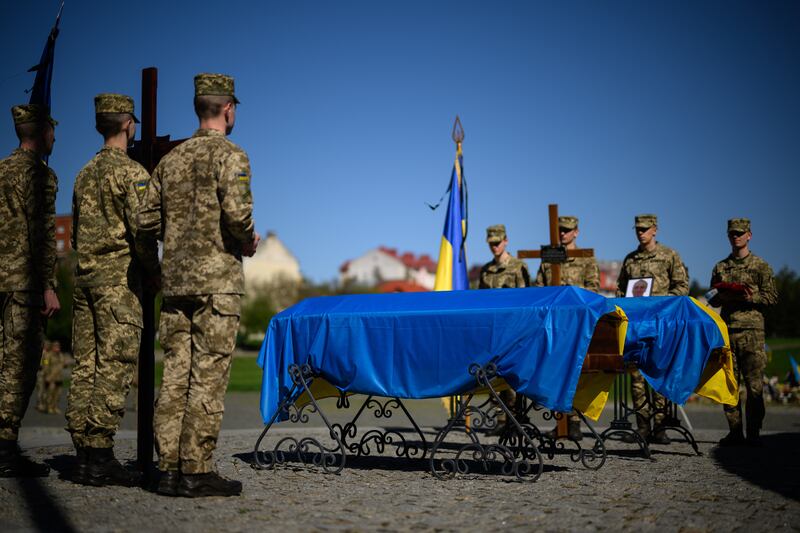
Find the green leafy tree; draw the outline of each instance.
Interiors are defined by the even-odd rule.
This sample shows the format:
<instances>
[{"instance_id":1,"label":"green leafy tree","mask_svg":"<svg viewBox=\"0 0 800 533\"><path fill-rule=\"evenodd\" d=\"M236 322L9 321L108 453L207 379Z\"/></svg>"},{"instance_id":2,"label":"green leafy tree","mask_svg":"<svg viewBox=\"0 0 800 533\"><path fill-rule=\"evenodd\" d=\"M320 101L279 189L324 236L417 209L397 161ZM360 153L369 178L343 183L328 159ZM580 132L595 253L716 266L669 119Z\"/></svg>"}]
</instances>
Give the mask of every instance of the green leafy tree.
<instances>
[{"instance_id":1,"label":"green leafy tree","mask_svg":"<svg viewBox=\"0 0 800 533\"><path fill-rule=\"evenodd\" d=\"M775 276L775 280L778 293L778 303L774 306L765 309L765 328L767 337L800 337L800 277L793 271L784 266Z\"/></svg>"}]
</instances>

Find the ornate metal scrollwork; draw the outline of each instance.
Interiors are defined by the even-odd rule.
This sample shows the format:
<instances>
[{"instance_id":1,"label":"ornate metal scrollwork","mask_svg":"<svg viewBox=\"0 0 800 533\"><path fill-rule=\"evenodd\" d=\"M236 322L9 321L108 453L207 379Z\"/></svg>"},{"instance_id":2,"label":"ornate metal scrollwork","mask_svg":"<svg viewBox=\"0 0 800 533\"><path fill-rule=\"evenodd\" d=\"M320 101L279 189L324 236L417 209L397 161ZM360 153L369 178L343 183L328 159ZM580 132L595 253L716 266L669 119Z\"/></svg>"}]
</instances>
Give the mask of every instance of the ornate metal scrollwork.
<instances>
[{"instance_id":1,"label":"ornate metal scrollwork","mask_svg":"<svg viewBox=\"0 0 800 533\"><path fill-rule=\"evenodd\" d=\"M313 373L309 365L295 365L289 366L288 370L293 382L293 388L284 397L280 405L256 441L254 452L255 463L253 468L264 469L272 469L277 465L288 461L290 456L294 456L300 462L305 464L310 455L311 463L322 468L326 473L339 473L344 468L346 460L346 449L342 441L317 403L308 386L313 377ZM280 439L273 449L261 451L259 449L264 438L281 413L287 414L290 421L303 423L308 421L308 414L318 413L328 429L330 437L334 442L335 446L331 448L325 446L317 439L310 437L306 437L299 440L293 437L287 437ZM290 403L301 389L308 395L310 402L299 409L295 408ZM303 412L310 405L308 413Z\"/></svg>"},{"instance_id":2,"label":"ornate metal scrollwork","mask_svg":"<svg viewBox=\"0 0 800 533\"><path fill-rule=\"evenodd\" d=\"M485 411L470 405L473 395L467 395L460 404L457 413L437 435L430 455L430 471L437 479L449 479L458 474L466 474L470 472L470 463L478 463L484 472L488 471L491 463L500 463L502 472L507 475L512 475L519 480L536 481L543 471L543 459L534 441L522 427L511 411L500 399L490 382L496 375L496 367L492 362L484 366L473 364L469 367L470 374L474 376L479 386L487 388L493 401L507 417L508 422L516 428L520 442L519 448L526 450L522 453L516 453L505 444L482 444L474 428L496 427L497 419L489 410ZM437 459L437 453L448 434L454 429L456 420L462 419L468 412L472 418L471 427L458 428L472 441L458 448L453 457Z\"/></svg>"}]
</instances>

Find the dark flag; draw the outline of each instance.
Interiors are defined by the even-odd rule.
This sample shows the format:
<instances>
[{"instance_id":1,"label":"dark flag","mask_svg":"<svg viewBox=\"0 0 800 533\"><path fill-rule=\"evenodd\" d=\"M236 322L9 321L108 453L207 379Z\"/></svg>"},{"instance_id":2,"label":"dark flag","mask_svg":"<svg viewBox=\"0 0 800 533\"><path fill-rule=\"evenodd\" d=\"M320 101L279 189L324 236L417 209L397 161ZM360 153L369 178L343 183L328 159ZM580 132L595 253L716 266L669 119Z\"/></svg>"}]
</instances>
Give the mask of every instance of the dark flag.
<instances>
[{"instance_id":1,"label":"dark flag","mask_svg":"<svg viewBox=\"0 0 800 533\"><path fill-rule=\"evenodd\" d=\"M33 87L30 91L30 104L37 104L45 106L50 110L51 100L51 87L55 45L59 32L58 28L64 3L62 2L54 25L49 34L39 63L28 70L28 72L36 72L36 76Z\"/></svg>"}]
</instances>

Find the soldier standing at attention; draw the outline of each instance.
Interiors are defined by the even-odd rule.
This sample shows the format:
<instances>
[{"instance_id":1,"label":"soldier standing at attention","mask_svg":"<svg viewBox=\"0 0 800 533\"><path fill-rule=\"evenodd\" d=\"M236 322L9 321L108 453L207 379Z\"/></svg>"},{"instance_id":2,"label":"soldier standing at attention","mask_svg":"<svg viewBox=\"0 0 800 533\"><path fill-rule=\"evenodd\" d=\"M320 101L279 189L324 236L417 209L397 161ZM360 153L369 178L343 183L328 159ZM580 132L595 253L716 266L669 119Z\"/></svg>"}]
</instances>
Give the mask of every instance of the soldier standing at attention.
<instances>
[{"instance_id":1,"label":"soldier standing at attention","mask_svg":"<svg viewBox=\"0 0 800 533\"><path fill-rule=\"evenodd\" d=\"M57 190L57 177L43 159L53 152L55 122L46 107L31 104L14 106L11 111L20 145L10 156L0 161L0 340L2 347L0 354L0 477L36 477L49 475L49 467L31 461L20 453L18 439L20 425L36 383L36 377L43 351L44 327L47 319L59 311L60 305L55 290L56 284L55 201Z\"/></svg>"},{"instance_id":2,"label":"soldier standing at attention","mask_svg":"<svg viewBox=\"0 0 800 533\"><path fill-rule=\"evenodd\" d=\"M751 252L748 245L752 237L750 219L743 218L728 220L727 232L732 251L728 257L715 265L711 278L712 293L717 293L708 300L711 305L721 306L721 316L727 325L734 358L734 370L738 383L744 383L746 396L746 442L742 426L741 400L734 406L724 406L730 430L729 434L720 441L721 446L739 445L745 442L756 446L760 445L760 431L765 413L762 376L766 363L763 310L768 306L776 304L778 299L772 270L768 263Z\"/></svg>"},{"instance_id":3,"label":"soldier standing at attention","mask_svg":"<svg viewBox=\"0 0 800 533\"><path fill-rule=\"evenodd\" d=\"M635 216L635 231L639 244L638 248L625 257L618 279L617 297L625 296L629 280L649 277L653 278L651 292L651 296L688 296L689 286L687 274L680 256L676 251L657 242L655 238L658 228L656 215L649 214ZM660 425L665 415L666 399L655 391L652 392L653 400L649 410L645 407L647 395L646 381L639 371L635 370L631 375L633 404L637 414L637 425L639 434L651 443L660 444L669 444L670 440ZM632 435L626 435L625 442L636 442ZM651 435L649 415L653 416L653 431Z\"/></svg>"},{"instance_id":4,"label":"soldier standing at attention","mask_svg":"<svg viewBox=\"0 0 800 533\"><path fill-rule=\"evenodd\" d=\"M142 325L142 266L154 274L158 268L156 247L136 249L136 215L149 175L141 165L128 157L126 150L135 135L134 103L130 97L118 94L99 94L94 99L96 129L105 139L102 148L81 170L75 180L72 207L73 221L72 244L77 253L73 302L73 354L76 362L72 372L66 413L67 427L76 450L77 464L72 478L74 482L96 486L113 485L134 486L139 476L125 469L114 456L114 436L120 424L139 353Z\"/></svg>"},{"instance_id":5,"label":"soldier standing at attention","mask_svg":"<svg viewBox=\"0 0 800 533\"><path fill-rule=\"evenodd\" d=\"M568 285L580 287L594 292L598 292L600 284L598 264L595 257L569 257L566 262L561 264L561 286ZM569 250L577 249L576 240L579 234L578 218L573 216L560 216L558 219L560 244ZM580 427L581 419L573 410L568 417L568 438L579 441L583 438ZM534 286L539 287L549 286L552 278L550 263L541 263L538 270ZM556 428L546 433L548 437L553 438L557 436Z\"/></svg>"},{"instance_id":6,"label":"soldier standing at attention","mask_svg":"<svg viewBox=\"0 0 800 533\"><path fill-rule=\"evenodd\" d=\"M494 259L482 267L480 274L479 289L508 288L522 288L530 286L530 278L527 266L523 261L512 256L507 250L508 243L506 229L503 224L488 226L486 240ZM499 392L501 399L509 409L514 409L516 401L516 392L509 388ZM498 425L486 434L493 436L502 434L505 430L507 419L505 412L501 412L497 417Z\"/></svg>"},{"instance_id":7,"label":"soldier standing at attention","mask_svg":"<svg viewBox=\"0 0 800 533\"><path fill-rule=\"evenodd\" d=\"M157 489L160 494L190 497L240 495L242 483L224 478L214 471L212 459L221 424L244 289L242 255L253 256L259 240L253 223L249 160L245 152L226 138L234 126L238 101L234 94L234 79L220 74L200 74L195 77L195 111L199 119L199 128L191 138L177 147L160 161L148 186L139 216L140 229L152 239L161 238L164 243L162 266L163 294L160 322L160 341L164 351L164 373L154 419L155 437L161 475Z\"/></svg>"}]
</instances>

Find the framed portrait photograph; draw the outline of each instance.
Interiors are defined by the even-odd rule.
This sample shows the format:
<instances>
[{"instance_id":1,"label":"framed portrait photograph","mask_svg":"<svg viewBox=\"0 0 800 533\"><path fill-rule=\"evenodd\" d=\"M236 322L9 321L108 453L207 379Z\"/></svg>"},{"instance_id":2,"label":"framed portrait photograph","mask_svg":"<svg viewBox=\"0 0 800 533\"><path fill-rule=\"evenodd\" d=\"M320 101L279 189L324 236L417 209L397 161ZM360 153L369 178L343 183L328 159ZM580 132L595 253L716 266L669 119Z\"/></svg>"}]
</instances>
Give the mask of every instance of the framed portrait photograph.
<instances>
[{"instance_id":1,"label":"framed portrait photograph","mask_svg":"<svg viewBox=\"0 0 800 533\"><path fill-rule=\"evenodd\" d=\"M626 292L625 297L647 297L651 295L654 277L643 277L641 278L631 278L627 283Z\"/></svg>"}]
</instances>

